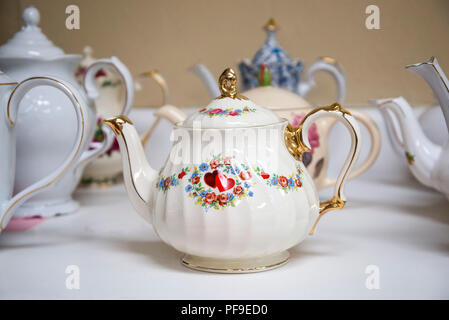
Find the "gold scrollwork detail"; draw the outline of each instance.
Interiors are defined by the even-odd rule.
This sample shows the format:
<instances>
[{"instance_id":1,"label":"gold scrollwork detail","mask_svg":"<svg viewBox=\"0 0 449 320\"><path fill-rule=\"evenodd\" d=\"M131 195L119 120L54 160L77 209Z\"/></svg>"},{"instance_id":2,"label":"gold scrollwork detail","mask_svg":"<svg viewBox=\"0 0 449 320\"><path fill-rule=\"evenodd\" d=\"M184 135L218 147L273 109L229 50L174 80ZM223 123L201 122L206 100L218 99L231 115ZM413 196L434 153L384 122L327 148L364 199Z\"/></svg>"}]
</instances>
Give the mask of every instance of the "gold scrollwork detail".
<instances>
[{"instance_id":1,"label":"gold scrollwork detail","mask_svg":"<svg viewBox=\"0 0 449 320\"><path fill-rule=\"evenodd\" d=\"M297 161L302 161L302 154L310 150L306 147L298 137L297 133L301 131L302 127L300 124L297 128L294 127L290 124L288 124L285 131L284 136L284 141L288 151Z\"/></svg>"},{"instance_id":2,"label":"gold scrollwork detail","mask_svg":"<svg viewBox=\"0 0 449 320\"><path fill-rule=\"evenodd\" d=\"M302 154L311 150L305 145L305 144L301 135L303 124L307 118L320 111L326 111L328 112L333 111L337 111L345 114L352 115L349 111L345 109L338 103L335 103L329 106L320 107L316 108L306 115L302 120L300 124L296 128L289 124L287 126L284 135L284 140L287 148L290 154L298 161L302 161Z\"/></svg>"},{"instance_id":3,"label":"gold scrollwork detail","mask_svg":"<svg viewBox=\"0 0 449 320\"><path fill-rule=\"evenodd\" d=\"M318 223L323 216L329 211L342 209L344 207L346 202L342 200L339 196L334 196L333 198L327 201L321 202L320 203L319 215L314 224L312 228L309 232L309 235L313 235L317 226Z\"/></svg>"}]
</instances>

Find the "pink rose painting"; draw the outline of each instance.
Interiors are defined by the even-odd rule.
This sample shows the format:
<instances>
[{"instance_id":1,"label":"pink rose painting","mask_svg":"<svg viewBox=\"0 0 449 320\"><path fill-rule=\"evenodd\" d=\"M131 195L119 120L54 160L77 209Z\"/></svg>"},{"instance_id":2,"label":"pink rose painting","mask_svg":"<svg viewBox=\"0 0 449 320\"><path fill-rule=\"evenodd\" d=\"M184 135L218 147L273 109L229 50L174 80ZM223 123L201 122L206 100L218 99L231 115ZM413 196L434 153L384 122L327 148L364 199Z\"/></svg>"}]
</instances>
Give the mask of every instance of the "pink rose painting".
<instances>
[{"instance_id":1,"label":"pink rose painting","mask_svg":"<svg viewBox=\"0 0 449 320\"><path fill-rule=\"evenodd\" d=\"M313 156L314 150L314 149L319 147L320 145L319 139L320 139L318 132L317 124L313 123L309 130L308 134L308 138L312 149L310 152ZM304 113L300 114L298 114L292 113L293 119L291 123L294 127L298 126L305 115Z\"/></svg>"},{"instance_id":2,"label":"pink rose painting","mask_svg":"<svg viewBox=\"0 0 449 320\"><path fill-rule=\"evenodd\" d=\"M78 77L84 76L86 74L88 67L86 66L79 65L75 73L75 76ZM95 75L95 79L96 78L107 76L106 72L103 69L99 69Z\"/></svg>"},{"instance_id":3,"label":"pink rose painting","mask_svg":"<svg viewBox=\"0 0 449 320\"><path fill-rule=\"evenodd\" d=\"M208 112L210 114L217 114L223 111L221 110L223 109L217 108L215 109L213 109Z\"/></svg>"}]
</instances>

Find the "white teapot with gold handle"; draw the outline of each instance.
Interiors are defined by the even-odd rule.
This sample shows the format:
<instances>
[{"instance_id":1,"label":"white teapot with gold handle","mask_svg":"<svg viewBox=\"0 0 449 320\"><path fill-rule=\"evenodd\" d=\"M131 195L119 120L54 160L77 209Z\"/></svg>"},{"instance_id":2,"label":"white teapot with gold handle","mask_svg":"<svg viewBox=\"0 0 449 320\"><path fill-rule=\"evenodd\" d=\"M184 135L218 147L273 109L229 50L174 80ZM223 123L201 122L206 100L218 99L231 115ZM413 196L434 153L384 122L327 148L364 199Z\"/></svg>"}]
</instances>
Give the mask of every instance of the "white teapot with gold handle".
<instances>
[{"instance_id":1,"label":"white teapot with gold handle","mask_svg":"<svg viewBox=\"0 0 449 320\"><path fill-rule=\"evenodd\" d=\"M303 241L307 234L313 232L319 219L330 210L343 208L346 201L344 186L350 170L358 157L360 146L360 134L358 124L350 114L338 104L315 109L306 115L298 127L294 128L270 110L259 106L238 93L236 87L236 75L232 69L225 69L219 80L221 95L205 107L175 125L174 136L175 140L165 166L158 172L151 168L146 159L139 135L128 118L121 116L105 121L112 129L118 138L123 164L124 179L129 198L135 208L153 227L163 241L185 254L183 265L199 270L217 272L250 272L267 270L286 263L289 256L288 249ZM334 117L343 123L350 132L352 142L349 155L337 180L333 197L330 201L320 202L312 179L301 161L302 154L311 148L306 133L315 120L324 116Z\"/></svg>"},{"instance_id":2,"label":"white teapot with gold handle","mask_svg":"<svg viewBox=\"0 0 449 320\"><path fill-rule=\"evenodd\" d=\"M17 83L0 71L0 108L4 111L0 113L0 175L1 179L0 188L0 232L4 229L19 207L30 198L45 190L59 187L64 173L73 169L82 153L82 146L86 141L86 127L85 118L87 114L87 104L76 88L61 79L40 76L27 79ZM41 86L49 86L59 91L68 98L76 116L76 121L70 118L68 122L76 122L76 127L73 146L70 141L61 141L54 147L58 148L68 145L71 149L69 153L64 155L64 161L58 166L53 167L51 171L30 185L25 187L13 194L15 173L20 170L35 170L39 172L42 164L37 158L30 164L33 168L26 168L16 167L16 137L15 127L19 117L18 112L20 103L27 93L35 88ZM25 141L22 147L31 149L37 147L30 141ZM56 131L68 124L67 122L61 122L51 129ZM42 121L42 117L37 117L33 119L36 124ZM31 126L28 131L34 131ZM47 108L44 104L41 109Z\"/></svg>"},{"instance_id":3,"label":"white teapot with gold handle","mask_svg":"<svg viewBox=\"0 0 449 320\"><path fill-rule=\"evenodd\" d=\"M95 77L100 69L113 68L117 71L126 89L121 109L113 114L128 114L133 102L133 80L128 69L118 58L99 59L87 69L82 87L75 80L75 70L81 59L81 54L66 54L62 49L55 46L43 33L39 27L40 13L35 7L27 7L23 13L24 26L13 37L0 47L0 69L17 82L40 75L61 79L70 84L78 90L87 104L85 119L85 134L88 138L81 147L82 154L76 165L65 171L57 188L46 190L30 199L16 211L16 216L49 216L74 212L78 209L79 203L72 198L72 194L79 182L83 171L86 165L108 150L114 139L107 130L108 137L93 149L89 147L97 125L97 113L94 102L99 96ZM40 86L28 92L22 100L19 110L20 114L16 125L17 147L17 163L21 170L16 172L14 187L18 190L22 189L48 174L63 161L70 150L70 142L74 141L76 127L69 120L74 117L74 113L69 106L71 101L65 95L51 86ZM34 166L35 160L40 162L39 170ZM32 148L23 147L29 142ZM42 121L36 122L37 117ZM67 144L61 145L62 140Z\"/></svg>"}]
</instances>

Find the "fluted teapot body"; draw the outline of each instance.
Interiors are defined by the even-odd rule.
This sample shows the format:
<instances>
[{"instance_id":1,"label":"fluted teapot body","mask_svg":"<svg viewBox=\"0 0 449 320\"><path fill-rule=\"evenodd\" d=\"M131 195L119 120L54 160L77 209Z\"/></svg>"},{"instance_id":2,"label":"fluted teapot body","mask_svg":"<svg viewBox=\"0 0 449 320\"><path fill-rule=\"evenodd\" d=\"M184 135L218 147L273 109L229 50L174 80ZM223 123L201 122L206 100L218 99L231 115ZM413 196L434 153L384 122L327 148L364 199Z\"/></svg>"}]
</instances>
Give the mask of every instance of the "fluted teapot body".
<instances>
[{"instance_id":1,"label":"fluted teapot body","mask_svg":"<svg viewBox=\"0 0 449 320\"><path fill-rule=\"evenodd\" d=\"M292 127L287 120L279 118L273 111L259 106L236 91L236 75L232 69L226 69L220 77L219 82L221 95L183 121L176 124L172 136L174 142L166 163L158 173L148 165L138 134L128 118L121 116L106 121L118 138L123 161L125 185L131 201L136 209L153 227L162 240L185 254L182 261L185 266L204 271L219 272L250 272L267 270L286 263L289 256L288 249L302 241L309 233L313 233L320 218L329 210L343 208L345 201L343 186L350 168L358 156L360 140L358 125L350 114L337 104L327 107L317 108L306 116L297 128ZM335 117L340 120L348 127L352 137L351 153L339 177L332 200L320 203L316 188L301 159L302 154L311 148L308 137L301 132L307 131L316 119L324 115Z\"/></svg>"}]
</instances>

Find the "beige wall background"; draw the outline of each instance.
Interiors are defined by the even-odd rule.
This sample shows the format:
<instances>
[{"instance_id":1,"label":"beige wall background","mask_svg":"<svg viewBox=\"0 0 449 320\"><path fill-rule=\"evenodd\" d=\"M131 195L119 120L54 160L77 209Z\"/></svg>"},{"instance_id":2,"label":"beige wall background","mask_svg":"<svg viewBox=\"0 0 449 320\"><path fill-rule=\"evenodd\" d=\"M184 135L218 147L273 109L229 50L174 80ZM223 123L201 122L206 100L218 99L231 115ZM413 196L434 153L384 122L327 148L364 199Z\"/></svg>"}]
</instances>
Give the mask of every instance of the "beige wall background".
<instances>
[{"instance_id":1,"label":"beige wall background","mask_svg":"<svg viewBox=\"0 0 449 320\"><path fill-rule=\"evenodd\" d=\"M241 58L252 57L265 40L265 34L261 28L270 17L274 17L279 25L278 40L290 55L301 59L308 67L320 56L330 56L336 58L344 67L347 77L347 106L367 105L369 99L402 95L415 105L426 105L434 103L433 95L424 81L404 69L405 64L421 62L433 55L437 56L442 67L449 73L449 0L312 0L229 0L225 1L205 0L174 1L164 0L0 0L0 44L5 42L22 26L21 13L26 6L33 5L39 9L41 14L41 27L50 39L68 53L81 53L85 45L91 45L97 58L116 55L128 66L134 75L155 68L161 72L168 82L172 103L181 106L196 106L208 103L209 99L206 90L195 76L186 70L191 66L200 62L206 64L217 77L226 66L234 67ZM309 95L308 100L316 104L330 104L336 92L331 79L326 75L319 75L318 88ZM158 105L162 99L160 91L155 83L149 80L144 83L144 90L137 93L135 106ZM65 27L65 7L70 4L77 4L80 10L81 29L69 31ZM365 25L365 9L370 3L380 7L380 30L366 30Z\"/></svg>"}]
</instances>

